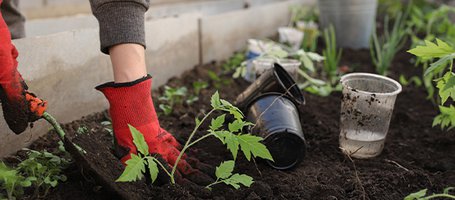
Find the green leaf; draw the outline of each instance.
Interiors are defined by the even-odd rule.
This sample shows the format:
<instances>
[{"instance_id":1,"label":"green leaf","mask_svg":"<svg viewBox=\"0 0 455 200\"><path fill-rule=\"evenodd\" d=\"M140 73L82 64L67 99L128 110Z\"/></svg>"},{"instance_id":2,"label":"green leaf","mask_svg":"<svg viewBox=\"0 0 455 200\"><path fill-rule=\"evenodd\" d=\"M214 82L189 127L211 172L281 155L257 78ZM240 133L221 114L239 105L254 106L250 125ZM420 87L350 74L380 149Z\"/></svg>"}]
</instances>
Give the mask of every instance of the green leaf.
<instances>
[{"instance_id":1,"label":"green leaf","mask_svg":"<svg viewBox=\"0 0 455 200\"><path fill-rule=\"evenodd\" d=\"M237 132L243 129L243 128L246 124L246 122L236 119L238 120L236 120L228 125L229 131L233 133Z\"/></svg>"},{"instance_id":2,"label":"green leaf","mask_svg":"<svg viewBox=\"0 0 455 200\"><path fill-rule=\"evenodd\" d=\"M221 105L220 99L218 91L217 91L212 95L211 100L211 106L215 109L219 108Z\"/></svg>"},{"instance_id":3,"label":"green leaf","mask_svg":"<svg viewBox=\"0 0 455 200\"><path fill-rule=\"evenodd\" d=\"M441 58L437 61L429 65L431 66L425 71L424 76L426 76L430 75L430 73L434 72L438 72L444 69L447 65L447 63L448 63L454 59L455 59L455 54L452 54Z\"/></svg>"},{"instance_id":4,"label":"green leaf","mask_svg":"<svg viewBox=\"0 0 455 200\"><path fill-rule=\"evenodd\" d=\"M133 138L133 142L137 148L137 149L141 154L145 156L149 155L149 148L145 140L143 135L134 127L129 124L128 125Z\"/></svg>"},{"instance_id":5,"label":"green leaf","mask_svg":"<svg viewBox=\"0 0 455 200\"><path fill-rule=\"evenodd\" d=\"M219 116L216 118L211 120L211 122L210 129L214 131L215 131L222 127L225 121L225 114L224 114L220 116Z\"/></svg>"},{"instance_id":6,"label":"green leaf","mask_svg":"<svg viewBox=\"0 0 455 200\"><path fill-rule=\"evenodd\" d=\"M412 200L419 199L425 196L427 191L427 189L422 189L424 190L421 190L417 192L411 194L405 197L404 200Z\"/></svg>"},{"instance_id":7,"label":"green leaf","mask_svg":"<svg viewBox=\"0 0 455 200\"><path fill-rule=\"evenodd\" d=\"M449 126L449 130L455 127L455 107L452 105L450 105L450 107L439 106L440 111L441 113L435 118L433 122L433 126L440 125L442 129L444 129Z\"/></svg>"},{"instance_id":8,"label":"green leaf","mask_svg":"<svg viewBox=\"0 0 455 200\"><path fill-rule=\"evenodd\" d=\"M164 113L166 115L168 115L172 113L172 107L168 105L162 104L160 104L159 107Z\"/></svg>"},{"instance_id":9,"label":"green leaf","mask_svg":"<svg viewBox=\"0 0 455 200\"><path fill-rule=\"evenodd\" d=\"M196 117L195 120L195 126L199 126L201 124L201 120L200 119Z\"/></svg>"},{"instance_id":10,"label":"green leaf","mask_svg":"<svg viewBox=\"0 0 455 200\"><path fill-rule=\"evenodd\" d=\"M251 157L251 153L254 157L259 157L265 159L267 159L273 161L273 159L270 153L266 147L265 145L260 142L261 140L262 142L263 138L251 135L252 134L243 134L245 135L241 135L237 136L241 149L248 161L250 161Z\"/></svg>"},{"instance_id":11,"label":"green leaf","mask_svg":"<svg viewBox=\"0 0 455 200\"><path fill-rule=\"evenodd\" d=\"M439 90L439 95L441 98L441 104L444 104L448 99L450 97L455 100L455 76L453 72L447 72L437 83L437 87Z\"/></svg>"},{"instance_id":12,"label":"green leaf","mask_svg":"<svg viewBox=\"0 0 455 200\"><path fill-rule=\"evenodd\" d=\"M228 161L226 161L222 163L221 163L219 167L216 167L216 171L215 174L218 179L225 179L231 176L234 169L235 162L232 160Z\"/></svg>"},{"instance_id":13,"label":"green leaf","mask_svg":"<svg viewBox=\"0 0 455 200\"><path fill-rule=\"evenodd\" d=\"M145 171L145 165L144 160L140 157L134 154L131 154L131 159L130 159L126 161L126 165L127 165L124 171L121 175L116 181L117 182L131 182L139 180L141 180Z\"/></svg>"},{"instance_id":14,"label":"green leaf","mask_svg":"<svg viewBox=\"0 0 455 200\"><path fill-rule=\"evenodd\" d=\"M241 184L247 187L250 187L254 181L253 182L253 178L247 175L243 174L234 174L229 178L222 181L224 183L228 185L230 185L234 187L235 189L239 189Z\"/></svg>"},{"instance_id":15,"label":"green leaf","mask_svg":"<svg viewBox=\"0 0 455 200\"><path fill-rule=\"evenodd\" d=\"M239 148L239 144L240 144L238 139L237 136L232 133L228 132L225 132L227 133L225 138L225 142L227 146L228 150L230 150L231 153L235 161L237 156Z\"/></svg>"},{"instance_id":16,"label":"green leaf","mask_svg":"<svg viewBox=\"0 0 455 200\"><path fill-rule=\"evenodd\" d=\"M152 157L146 157L148 165L148 167L150 174L152 182L153 184L157 178L159 171L157 164L155 161L156 160Z\"/></svg>"},{"instance_id":17,"label":"green leaf","mask_svg":"<svg viewBox=\"0 0 455 200\"><path fill-rule=\"evenodd\" d=\"M426 46L418 46L413 49L409 50L408 52L422 58L423 59L428 60L426 59L437 58L441 58L450 54L455 53L455 50L446 43L438 39L435 40L437 40L437 44L430 41L425 41Z\"/></svg>"}]
</instances>

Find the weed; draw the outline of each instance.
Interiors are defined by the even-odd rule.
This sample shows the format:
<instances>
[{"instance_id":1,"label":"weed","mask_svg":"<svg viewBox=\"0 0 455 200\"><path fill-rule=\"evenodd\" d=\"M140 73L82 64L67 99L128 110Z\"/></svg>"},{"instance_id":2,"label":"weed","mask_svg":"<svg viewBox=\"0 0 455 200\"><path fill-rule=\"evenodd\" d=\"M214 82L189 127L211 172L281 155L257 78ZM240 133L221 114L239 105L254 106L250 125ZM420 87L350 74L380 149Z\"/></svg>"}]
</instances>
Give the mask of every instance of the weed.
<instances>
[{"instance_id":1,"label":"weed","mask_svg":"<svg viewBox=\"0 0 455 200\"><path fill-rule=\"evenodd\" d=\"M393 27L390 31L389 26L389 17L386 15L384 19L384 31L383 36L379 38L375 30L373 33L370 46L370 51L372 59L378 73L382 75L387 75L390 66L396 54L403 46L406 41L406 37L408 32L405 22L407 17L407 13L403 14L399 13L394 21Z\"/></svg>"},{"instance_id":2,"label":"weed","mask_svg":"<svg viewBox=\"0 0 455 200\"><path fill-rule=\"evenodd\" d=\"M217 89L221 89L222 86L229 85L231 83L231 79L226 79L219 76L218 74L211 70L208 70L208 75L211 81L212 81L212 85Z\"/></svg>"},{"instance_id":3,"label":"weed","mask_svg":"<svg viewBox=\"0 0 455 200\"><path fill-rule=\"evenodd\" d=\"M120 182L127 182L140 180L146 171L145 166L147 165L153 183L156 179L158 172L158 165L169 175L172 184L175 184L174 176L177 170L177 166L185 152L189 148L202 140L212 136L218 138L222 143L227 145L227 149L231 152L235 162L239 149L243 152L247 160L251 160L251 157L259 157L273 161L272 156L265 146L261 142L263 138L247 134L242 134L244 127L253 125L243 120L244 117L240 110L227 101L219 98L219 93L217 92L211 97L211 103L212 109L204 116L202 120L196 119L196 125L182 149L171 171L166 170L163 164L149 154L147 145L142 135L134 127L130 126L130 129L133 136L133 141L137 148L139 153L138 155L131 154L131 159L126 162L127 165L124 171L117 181ZM246 175L231 175L228 173L232 163L228 161L227 163L223 164L217 169L218 173L218 181L208 186L210 186L220 181L237 188L239 183L248 186L252 184L252 178ZM221 129L225 124L225 113L211 120L211 123L207 134L193 141L195 134L203 123L216 111L223 111L228 113L234 117L235 121L228 124L228 130Z\"/></svg>"},{"instance_id":4,"label":"weed","mask_svg":"<svg viewBox=\"0 0 455 200\"><path fill-rule=\"evenodd\" d=\"M411 85L409 84L414 84L415 86L420 87L422 84L422 80L417 76L413 76L408 79L405 79L407 78L403 75L400 75L399 80L401 85L406 86Z\"/></svg>"},{"instance_id":5,"label":"weed","mask_svg":"<svg viewBox=\"0 0 455 200\"><path fill-rule=\"evenodd\" d=\"M186 96L188 91L186 87L175 88L167 86L164 86L165 90L163 96L160 97L159 100L164 103L159 105L159 108L163 111L165 115L168 115L172 113L174 107L178 105L183 105L184 99Z\"/></svg>"},{"instance_id":6,"label":"weed","mask_svg":"<svg viewBox=\"0 0 455 200\"><path fill-rule=\"evenodd\" d=\"M241 66L242 62L244 62L246 59L245 53L243 52L237 52L231 57L222 65L224 73L225 72L229 72L233 71L240 66Z\"/></svg>"},{"instance_id":7,"label":"weed","mask_svg":"<svg viewBox=\"0 0 455 200\"><path fill-rule=\"evenodd\" d=\"M66 181L66 176L62 174L63 170L67 165L69 161L46 151L40 152L32 150L28 150L27 155L27 159L18 164L17 168L10 168L0 161L0 191L2 190L6 191L7 199L15 199L23 196L25 188L33 187L34 191L33 198L44 198L48 193L50 188L57 186L59 182ZM0 199L4 198L0 193Z\"/></svg>"},{"instance_id":8,"label":"weed","mask_svg":"<svg viewBox=\"0 0 455 200\"><path fill-rule=\"evenodd\" d=\"M197 96L199 96L199 95L201 91L201 90L205 89L210 85L207 82L203 81L195 81L197 82L193 82L192 85L194 90L194 94Z\"/></svg>"},{"instance_id":9,"label":"weed","mask_svg":"<svg viewBox=\"0 0 455 200\"><path fill-rule=\"evenodd\" d=\"M30 187L35 179L31 177L27 178L26 178L19 173L16 169L13 169L7 166L2 162L0 162L0 190L5 191L6 191L7 196L5 197L10 200L16 199L17 197L21 197L24 193L24 187ZM0 194L0 198L6 198L1 194Z\"/></svg>"},{"instance_id":10,"label":"weed","mask_svg":"<svg viewBox=\"0 0 455 200\"><path fill-rule=\"evenodd\" d=\"M41 152L32 150L28 150L28 158L20 163L18 166L18 170L26 177L33 178L32 185L35 189L34 196L37 197L43 197L47 195L50 188L57 186L59 182L63 182L67 179L65 175L62 174L63 170L69 162L65 159L63 159L53 154L45 151Z\"/></svg>"},{"instance_id":11,"label":"weed","mask_svg":"<svg viewBox=\"0 0 455 200\"><path fill-rule=\"evenodd\" d=\"M76 131L78 135L85 134L87 134L89 131L87 126L83 125L82 125L78 127L77 131Z\"/></svg>"},{"instance_id":12,"label":"weed","mask_svg":"<svg viewBox=\"0 0 455 200\"><path fill-rule=\"evenodd\" d=\"M341 60L342 49L338 50L336 44L335 30L334 30L333 26L331 26L325 30L323 36L325 43L326 48L323 50L324 62L324 66L323 68L328 77L329 82L334 85L337 80L337 74L340 58Z\"/></svg>"}]
</instances>

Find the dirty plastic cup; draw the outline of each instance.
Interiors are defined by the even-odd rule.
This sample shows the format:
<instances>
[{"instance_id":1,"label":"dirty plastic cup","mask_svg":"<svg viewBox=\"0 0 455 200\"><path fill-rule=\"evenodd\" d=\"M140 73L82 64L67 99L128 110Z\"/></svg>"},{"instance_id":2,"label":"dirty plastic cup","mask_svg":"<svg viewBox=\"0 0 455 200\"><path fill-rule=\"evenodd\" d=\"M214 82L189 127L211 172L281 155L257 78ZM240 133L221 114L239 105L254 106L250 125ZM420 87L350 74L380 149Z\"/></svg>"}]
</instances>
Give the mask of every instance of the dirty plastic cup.
<instances>
[{"instance_id":1,"label":"dirty plastic cup","mask_svg":"<svg viewBox=\"0 0 455 200\"><path fill-rule=\"evenodd\" d=\"M268 164L275 169L284 170L290 169L296 166L303 160L306 151L304 135L300 121L300 115L299 110L292 99L279 93L268 93L257 97L248 107L247 120L256 124L251 131L253 135L258 135L264 138L264 144L270 152L275 162L267 161Z\"/></svg>"},{"instance_id":2,"label":"dirty plastic cup","mask_svg":"<svg viewBox=\"0 0 455 200\"><path fill-rule=\"evenodd\" d=\"M253 66L251 70L255 71L251 73L253 73L258 77L266 71L274 67L274 63L279 63L291 76L294 80L298 80L299 75L298 71L301 65L301 62L297 60L291 59L277 59L279 60L268 58L261 58L253 60Z\"/></svg>"},{"instance_id":3,"label":"dirty plastic cup","mask_svg":"<svg viewBox=\"0 0 455 200\"><path fill-rule=\"evenodd\" d=\"M356 158L369 158L377 156L382 152L384 145L397 95L402 91L402 86L396 81L390 78L374 74L364 73L352 73L343 76L340 81L342 85L342 95L340 119L340 136L339 140L342 151L346 154Z\"/></svg>"}]
</instances>

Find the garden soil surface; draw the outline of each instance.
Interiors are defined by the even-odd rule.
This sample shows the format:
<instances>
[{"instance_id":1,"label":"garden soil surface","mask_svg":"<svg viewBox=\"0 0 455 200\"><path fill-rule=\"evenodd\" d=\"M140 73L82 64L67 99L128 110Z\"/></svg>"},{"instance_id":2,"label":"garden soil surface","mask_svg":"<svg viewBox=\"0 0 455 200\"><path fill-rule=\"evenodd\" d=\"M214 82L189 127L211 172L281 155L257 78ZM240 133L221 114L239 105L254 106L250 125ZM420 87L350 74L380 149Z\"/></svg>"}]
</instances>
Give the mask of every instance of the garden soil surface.
<instances>
[{"instance_id":1,"label":"garden soil surface","mask_svg":"<svg viewBox=\"0 0 455 200\"><path fill-rule=\"evenodd\" d=\"M307 199L379 199L390 200L401 199L411 193L426 188L431 192L442 192L445 187L455 186L455 131L441 131L439 127L432 128L432 120L437 114L437 107L430 101L426 99L427 95L425 89L407 85L398 97L384 149L378 157L367 159L350 159L339 150L339 123L341 94L336 92L326 98L305 93L306 105L301 108L301 121L307 144L307 152L303 162L293 169L286 171L274 170L263 161L249 162L242 156L239 157L234 172L247 174L253 177L255 182L250 188L242 187L239 191L224 185L217 185L211 191L201 187L189 184L181 186L174 186L167 184L159 186L149 186L143 181L132 183L113 183L123 170L123 166L112 153L112 137L102 122L108 120L105 113L97 113L63 126L72 140L86 151L86 158L91 166L113 187L117 187L121 193L115 193L99 182L92 172L73 163L65 170L68 180L52 190L46 199L119 199L120 196L132 199ZM210 110L210 97L216 90L214 81L209 81L210 87L202 91L197 102L190 106L177 107L170 116L159 115L161 125L176 136L178 140L183 141L187 138L195 125L194 118L199 117ZM232 74L222 74L221 64L213 63L197 67L180 77L170 80L168 86L186 86L191 91L193 81L208 81L208 71L212 70L226 80L218 89L222 98L232 102L249 85L244 80L230 78ZM209 165L217 166L223 161L233 159L222 143L215 138L209 138L196 145L188 154ZM349 66L353 71L364 72L374 72L368 50L345 50L341 64ZM391 68L390 76L396 80L402 73L407 77L421 74L421 70L410 63L411 56L406 53L399 53ZM33 144L30 148L40 150L56 151L58 139L54 133L50 133ZM153 93L156 105L163 88ZM76 134L79 127L88 127L86 134ZM203 125L199 137L207 129L207 125Z\"/></svg>"}]
</instances>

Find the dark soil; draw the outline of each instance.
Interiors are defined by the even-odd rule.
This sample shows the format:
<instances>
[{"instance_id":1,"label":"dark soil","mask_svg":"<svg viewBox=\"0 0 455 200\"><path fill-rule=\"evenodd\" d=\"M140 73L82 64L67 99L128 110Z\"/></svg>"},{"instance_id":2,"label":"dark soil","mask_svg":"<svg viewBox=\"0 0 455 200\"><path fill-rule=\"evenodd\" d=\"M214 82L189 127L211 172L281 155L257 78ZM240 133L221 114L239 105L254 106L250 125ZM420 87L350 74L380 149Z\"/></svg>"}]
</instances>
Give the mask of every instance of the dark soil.
<instances>
[{"instance_id":1,"label":"dark soil","mask_svg":"<svg viewBox=\"0 0 455 200\"><path fill-rule=\"evenodd\" d=\"M426 99L425 89L407 86L398 97L384 150L381 155L375 158L363 160L356 159L352 161L338 149L340 106L341 93L334 93L328 97L322 97L306 94L306 104L301 111L301 122L307 143L307 152L304 161L293 170L285 171L274 170L261 161L255 163L249 162L242 156L238 159L235 171L253 176L255 182L251 188L242 188L238 190L219 184L211 192L202 187L165 185L161 186L147 186L144 181L126 184L113 182L121 174L123 167L111 151L112 137L101 122L108 121L103 113L94 114L64 126L73 141L87 152L85 157L104 179L110 182L111 186L119 188L121 196L133 199L364 199L401 199L408 194L427 188L432 192L441 192L446 186L455 186L455 131L446 132L432 126L432 120L437 115L436 106ZM59 185L46 199L117 199L119 196L101 185L91 173L74 163L65 171L69 181ZM160 116L161 125L176 135L179 140L187 138L194 126L194 118L209 110L209 99L216 89L214 82L210 80L210 87L200 93L200 100L193 105L176 108L171 116ZM218 166L221 162L232 158L222 143L212 137L198 144L189 154L212 166ZM169 81L168 86L185 86L190 89L192 82L199 80L207 81L209 69L221 74L220 65L213 63L198 67L179 78ZM367 50L344 50L342 65L346 65L357 71L374 72ZM407 77L421 74L420 70L409 62L411 57L405 53L400 53L392 66L390 76L396 79L403 73ZM231 82L218 87L222 98L232 102L248 85L245 81L231 79L229 75L220 75ZM49 134L32 145L32 149L56 149L56 134ZM77 134L77 129L82 126L88 127L88 134ZM162 89L154 94L155 103L158 97Z\"/></svg>"}]
</instances>

